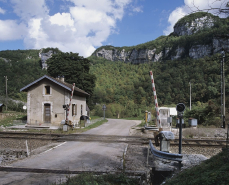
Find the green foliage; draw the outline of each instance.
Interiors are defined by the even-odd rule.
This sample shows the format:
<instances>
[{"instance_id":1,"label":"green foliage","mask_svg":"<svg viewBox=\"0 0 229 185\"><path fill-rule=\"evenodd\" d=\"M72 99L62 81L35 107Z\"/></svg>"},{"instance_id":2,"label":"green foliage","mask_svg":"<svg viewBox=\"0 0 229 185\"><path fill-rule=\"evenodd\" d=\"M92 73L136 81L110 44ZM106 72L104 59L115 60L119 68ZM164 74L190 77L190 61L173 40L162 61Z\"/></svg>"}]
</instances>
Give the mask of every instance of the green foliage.
<instances>
[{"instance_id":1,"label":"green foliage","mask_svg":"<svg viewBox=\"0 0 229 185\"><path fill-rule=\"evenodd\" d=\"M93 173L89 174L82 174L72 177L68 177L66 183L62 183L61 185L118 185L116 184L125 185L137 185L139 184L138 179L128 177L123 174L116 174L98 175L93 175Z\"/></svg>"},{"instance_id":2,"label":"green foliage","mask_svg":"<svg viewBox=\"0 0 229 185\"><path fill-rule=\"evenodd\" d=\"M27 113L19 112L9 112L5 113L2 113L6 115L3 119L0 119L0 127L2 126L6 127L14 125L13 124L13 120L25 120L27 119L26 114Z\"/></svg>"},{"instance_id":3,"label":"green foliage","mask_svg":"<svg viewBox=\"0 0 229 185\"><path fill-rule=\"evenodd\" d=\"M132 65L128 63L108 61L102 58L92 57L89 58L92 62L90 73L94 74L97 78L95 90L93 96L94 103L101 104L95 106L96 114L103 116L101 105L106 104L108 108L105 114L117 119L117 113L115 114L111 109L112 106L120 103L121 111L120 117L144 117L145 110L151 111L154 116L154 101L151 82L149 72L151 70L153 71L159 106L172 105L174 108L177 103L182 102L189 106L190 89L189 82L192 84L192 102L197 102L197 101L205 103L212 99L214 100L214 108L210 105L205 108L193 109L189 116L199 119L201 124L206 124L210 125L214 123L218 123L218 118L212 120L212 116L218 117L219 115L220 81L220 59L217 55L196 60L188 58L181 60L183 61L177 60L146 64ZM225 64L226 78L226 82L228 81L229 77L228 73L229 66ZM226 94L228 97L229 89L229 84L226 83ZM229 104L225 103L227 107Z\"/></svg>"},{"instance_id":4,"label":"green foliage","mask_svg":"<svg viewBox=\"0 0 229 185\"><path fill-rule=\"evenodd\" d=\"M198 124L206 126L214 125L218 127L222 126L221 125L219 117L216 117L216 115L220 115L220 107L214 102L210 100L208 103L202 104L204 103L197 102L197 105L193 106L192 105L192 110L186 110L184 116L186 119L187 121L188 119L189 118L195 118L198 120Z\"/></svg>"},{"instance_id":5,"label":"green foliage","mask_svg":"<svg viewBox=\"0 0 229 185\"><path fill-rule=\"evenodd\" d=\"M77 87L85 91L91 95L93 95L93 91L94 91L96 77L92 74L89 73L90 65L90 61L87 59L83 57L78 55L78 53L64 53L60 53L54 54L51 58L47 60L48 69L47 70L48 74L52 76L52 77L63 76L65 77L65 81L69 83L75 83Z\"/></svg>"},{"instance_id":6,"label":"green foliage","mask_svg":"<svg viewBox=\"0 0 229 185\"><path fill-rule=\"evenodd\" d=\"M54 55L55 54L62 52L57 48L53 48L47 47L49 48L44 48L42 49L42 53L46 53L50 51L50 50L53 51Z\"/></svg>"},{"instance_id":7,"label":"green foliage","mask_svg":"<svg viewBox=\"0 0 229 185\"><path fill-rule=\"evenodd\" d=\"M4 76L7 76L8 79L7 84L7 88L8 96L11 98L26 101L26 93L22 92L20 92L20 89L37 79L43 75L46 74L46 71L41 69L39 54L39 50L7 50L5 51L0 51L0 72L1 76L0 81L0 97L5 95L6 84Z\"/></svg>"},{"instance_id":8,"label":"green foliage","mask_svg":"<svg viewBox=\"0 0 229 185\"><path fill-rule=\"evenodd\" d=\"M193 13L185 16L178 20L178 21L175 25L174 27L185 24L188 24L188 26L191 26L190 23L191 25L191 22L198 18L207 17L206 21L210 19L212 19L216 21L219 21L219 17L217 16L212 15L211 13L205 12L195 12L197 13Z\"/></svg>"},{"instance_id":9,"label":"green foliage","mask_svg":"<svg viewBox=\"0 0 229 185\"><path fill-rule=\"evenodd\" d=\"M224 185L229 184L229 177L228 179L229 173L229 155L228 150L226 150L211 158L203 162L199 165L186 170L182 171L175 176L164 183L166 185L191 185L195 184L202 185L202 184L207 185Z\"/></svg>"}]
</instances>

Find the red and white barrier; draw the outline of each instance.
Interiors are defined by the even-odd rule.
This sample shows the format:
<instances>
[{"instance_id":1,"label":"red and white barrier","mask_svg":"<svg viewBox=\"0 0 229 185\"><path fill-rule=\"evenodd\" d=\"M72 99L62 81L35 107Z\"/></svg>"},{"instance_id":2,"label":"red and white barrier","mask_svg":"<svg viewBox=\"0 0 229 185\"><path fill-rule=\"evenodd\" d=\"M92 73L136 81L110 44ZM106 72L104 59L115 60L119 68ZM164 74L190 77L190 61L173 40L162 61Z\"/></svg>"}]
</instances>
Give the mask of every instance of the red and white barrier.
<instances>
[{"instance_id":1,"label":"red and white barrier","mask_svg":"<svg viewBox=\"0 0 229 185\"><path fill-rule=\"evenodd\" d=\"M66 119L67 124L69 120L68 121L69 112L71 104L71 102L73 95L75 84L74 82L73 84L71 94L70 101L68 107Z\"/></svg>"},{"instance_id":2,"label":"red and white barrier","mask_svg":"<svg viewBox=\"0 0 229 185\"><path fill-rule=\"evenodd\" d=\"M155 85L152 71L150 71L150 73L152 85L154 95L155 105L156 113L157 117L157 121L156 125L160 127L161 129L161 125L159 115L158 103L156 93Z\"/></svg>"}]
</instances>

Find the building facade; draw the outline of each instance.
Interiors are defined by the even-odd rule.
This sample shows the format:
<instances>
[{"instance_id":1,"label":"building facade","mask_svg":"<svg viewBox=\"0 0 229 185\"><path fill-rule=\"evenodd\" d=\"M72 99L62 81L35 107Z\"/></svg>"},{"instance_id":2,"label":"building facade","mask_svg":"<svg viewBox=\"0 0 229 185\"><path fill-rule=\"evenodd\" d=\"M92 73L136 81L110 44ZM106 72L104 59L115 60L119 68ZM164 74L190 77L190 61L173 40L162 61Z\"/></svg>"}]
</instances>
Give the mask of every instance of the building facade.
<instances>
[{"instance_id":1,"label":"building facade","mask_svg":"<svg viewBox=\"0 0 229 185\"><path fill-rule=\"evenodd\" d=\"M71 97L72 85L64 82L64 78L56 79L46 75L38 79L24 87L20 91L27 92L27 125L46 125L44 126L52 125L60 125L61 121L66 119L67 111L62 107L65 105L69 105L71 98L71 104L69 110L68 118L73 124L77 124L80 120L80 115L87 115L86 107L87 108L86 102L86 98L89 94L82 90L76 87L74 89L72 100Z\"/></svg>"}]
</instances>

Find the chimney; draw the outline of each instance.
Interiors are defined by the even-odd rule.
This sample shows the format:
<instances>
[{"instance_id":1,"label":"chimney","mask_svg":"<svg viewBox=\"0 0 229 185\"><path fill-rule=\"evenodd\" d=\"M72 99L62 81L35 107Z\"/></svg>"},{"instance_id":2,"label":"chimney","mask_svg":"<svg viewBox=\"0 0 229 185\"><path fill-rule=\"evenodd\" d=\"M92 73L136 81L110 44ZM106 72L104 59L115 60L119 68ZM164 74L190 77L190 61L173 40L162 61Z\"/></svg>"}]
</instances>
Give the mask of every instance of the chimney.
<instances>
[{"instance_id":1,"label":"chimney","mask_svg":"<svg viewBox=\"0 0 229 185\"><path fill-rule=\"evenodd\" d=\"M61 76L60 79L63 83L64 81L64 76Z\"/></svg>"},{"instance_id":2,"label":"chimney","mask_svg":"<svg viewBox=\"0 0 229 185\"><path fill-rule=\"evenodd\" d=\"M60 80L60 76L59 75L55 78L58 80Z\"/></svg>"}]
</instances>

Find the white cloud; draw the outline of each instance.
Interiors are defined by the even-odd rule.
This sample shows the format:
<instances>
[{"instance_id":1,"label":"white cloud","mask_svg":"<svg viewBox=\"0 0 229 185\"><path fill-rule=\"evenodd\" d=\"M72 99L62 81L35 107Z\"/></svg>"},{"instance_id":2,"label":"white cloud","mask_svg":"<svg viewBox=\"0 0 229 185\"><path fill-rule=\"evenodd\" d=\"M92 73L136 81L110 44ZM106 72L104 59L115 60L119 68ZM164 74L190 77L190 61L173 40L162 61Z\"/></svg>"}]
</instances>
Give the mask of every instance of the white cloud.
<instances>
[{"instance_id":1,"label":"white cloud","mask_svg":"<svg viewBox=\"0 0 229 185\"><path fill-rule=\"evenodd\" d=\"M20 24L13 20L0 20L0 41L14 40L23 39L23 38L26 34L26 25L22 23Z\"/></svg>"},{"instance_id":2,"label":"white cloud","mask_svg":"<svg viewBox=\"0 0 229 185\"><path fill-rule=\"evenodd\" d=\"M5 14L6 11L0 7L0 14Z\"/></svg>"},{"instance_id":3,"label":"white cloud","mask_svg":"<svg viewBox=\"0 0 229 185\"><path fill-rule=\"evenodd\" d=\"M133 8L133 12L143 12L142 7L143 6L138 6L140 7L135 7Z\"/></svg>"},{"instance_id":4,"label":"white cloud","mask_svg":"<svg viewBox=\"0 0 229 185\"><path fill-rule=\"evenodd\" d=\"M45 0L37 0L33 1L29 0L11 0L9 1L13 4L14 12L14 13L22 19L27 21L32 18L40 18L47 14L48 14L48 9L46 5L45 4Z\"/></svg>"},{"instance_id":5,"label":"white cloud","mask_svg":"<svg viewBox=\"0 0 229 185\"><path fill-rule=\"evenodd\" d=\"M198 10L204 11L208 11L208 12L213 14L218 15L219 11L213 8L223 8L226 6L226 2L228 2L228 0L184 0L185 5L180 7L177 7L170 15L168 21L170 25L163 31L166 36L172 32L173 32L173 27L178 20L186 15L187 15L193 12L200 11ZM224 16L226 15L220 14L220 16Z\"/></svg>"},{"instance_id":6,"label":"white cloud","mask_svg":"<svg viewBox=\"0 0 229 185\"><path fill-rule=\"evenodd\" d=\"M49 8L45 2L45 0L38 0L34 1L28 0L10 0L14 12L19 18L19 20L14 20L0 21L0 40L8 40L23 39L27 49L39 49L45 47L56 47L65 52L76 52L85 57L90 56L97 46L101 46L104 41L116 30L116 22L122 19L124 15L126 6L133 0L62 0L59 6L60 10L64 3L66 8L64 12L57 12L53 15L49 14ZM138 13L142 9L136 9Z\"/></svg>"}]
</instances>

